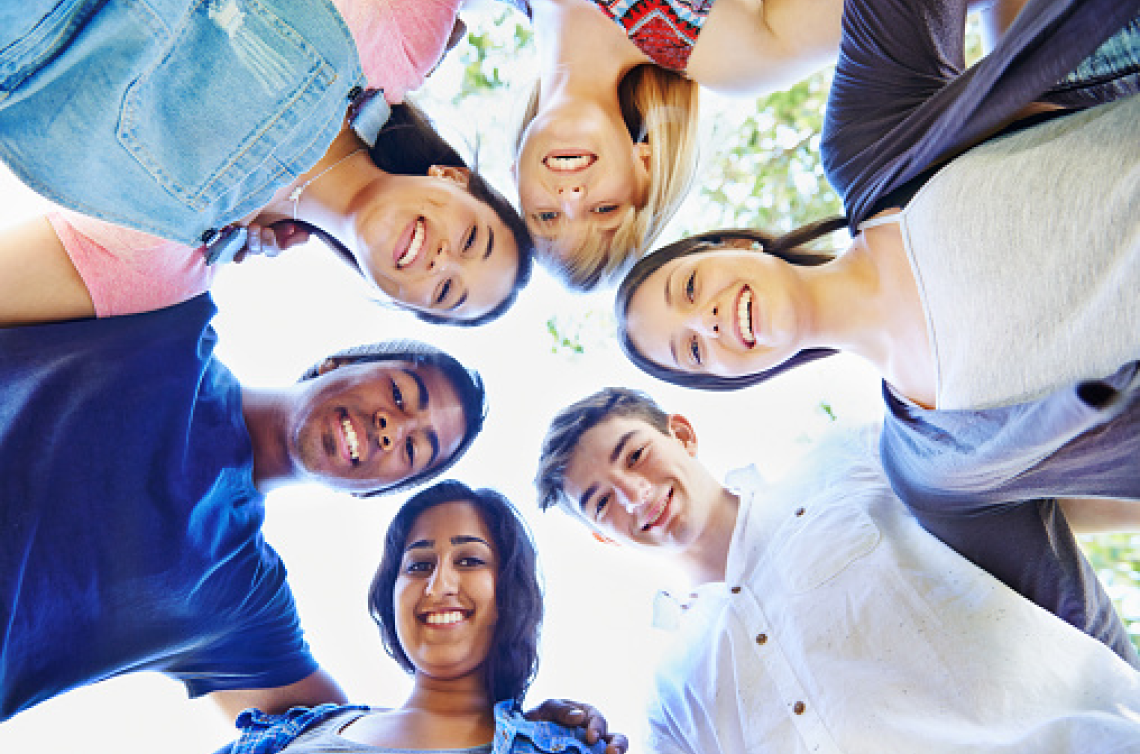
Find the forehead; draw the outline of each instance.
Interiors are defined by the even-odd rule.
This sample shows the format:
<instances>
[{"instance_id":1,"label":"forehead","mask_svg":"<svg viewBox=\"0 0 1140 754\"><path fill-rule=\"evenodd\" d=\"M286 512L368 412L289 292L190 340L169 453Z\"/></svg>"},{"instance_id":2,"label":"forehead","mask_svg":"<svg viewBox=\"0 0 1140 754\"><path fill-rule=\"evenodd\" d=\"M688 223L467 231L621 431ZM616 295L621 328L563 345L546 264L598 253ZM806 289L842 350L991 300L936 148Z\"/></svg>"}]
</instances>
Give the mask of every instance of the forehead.
<instances>
[{"instance_id":1,"label":"forehead","mask_svg":"<svg viewBox=\"0 0 1140 754\"><path fill-rule=\"evenodd\" d=\"M469 537L473 536L481 539L494 549L494 543L489 529L477 507L469 501L452 501L436 505L420 513L412 524L405 542L405 547L417 542L430 541L436 549L444 548L451 544L452 537L465 536Z\"/></svg>"},{"instance_id":2,"label":"forehead","mask_svg":"<svg viewBox=\"0 0 1140 754\"><path fill-rule=\"evenodd\" d=\"M627 416L618 416L606 419L583 433L569 460L564 474L566 491L569 495L572 488L580 491L590 484L597 475L622 461L617 455L619 450L624 450L631 441L662 436L659 431L643 419Z\"/></svg>"}]
</instances>

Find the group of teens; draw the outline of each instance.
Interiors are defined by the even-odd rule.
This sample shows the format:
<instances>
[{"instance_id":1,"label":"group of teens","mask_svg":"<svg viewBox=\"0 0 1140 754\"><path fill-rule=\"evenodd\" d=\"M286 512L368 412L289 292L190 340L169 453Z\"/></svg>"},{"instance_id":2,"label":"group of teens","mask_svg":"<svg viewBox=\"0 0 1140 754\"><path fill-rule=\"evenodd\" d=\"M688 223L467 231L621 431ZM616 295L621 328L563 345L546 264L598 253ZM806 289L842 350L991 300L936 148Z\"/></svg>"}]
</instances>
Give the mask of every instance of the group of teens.
<instances>
[{"instance_id":1,"label":"group of teens","mask_svg":"<svg viewBox=\"0 0 1140 754\"><path fill-rule=\"evenodd\" d=\"M613 387L568 407L551 422L536 479L541 507L560 506L598 535L674 559L701 585L685 608L686 649L661 671L649 742L658 751L1128 751L1140 737L1140 659L1072 530L1134 529L1140 518L1140 97L1140 2L1128 0L744 0L504 0L530 20L538 69L514 144L516 206L470 167L408 96L462 37L461 0L206 0L139 12L127 3L41 2L0 12L0 157L26 183L61 207L0 237L0 457L0 532L0 626L0 720L70 688L136 669L160 669L218 700L242 734L225 752L623 751L627 745L588 705L550 702L524 717L521 704L535 674L542 605L533 545L521 515L498 493L444 481L412 495L392 520L368 601L385 649L414 679L410 698L396 710L356 706L307 653L279 559L260 537L263 494L286 482L315 481L362 496L402 490L444 472L473 442L486 413L480 376L426 345L385 343L337 352L282 390L244 388L214 359L209 288L220 265L254 254L274 256L311 239L361 275L379 298L434 324L481 326L508 310L530 278L533 259L574 290L614 287L619 343L633 364L663 381L703 390L740 390L841 350L860 356L881 373L886 411L882 430L830 444L780 486L740 474L722 486L697 460L694 424L635 392ZM713 230L654 248L696 179L701 88L739 95L778 91L828 63L836 66L821 139L822 164L847 213L778 235L756 228ZM273 577L261 616L208 652L169 646L199 639L247 571L227 576L218 607L133 628L130 601L94 588L81 558L60 566L58 538L102 520L102 505L125 507L113 526L150 518L202 561L177 582L147 572L147 596L174 582L200 600L236 562ZM54 668L51 649L70 640L38 624L43 599L69 614L118 610L126 624L94 644L131 643L130 653L73 646ZM65 459L65 434L164 466L163 485L102 450L78 471ZM988 54L967 68L964 29L968 12L981 12ZM117 570L107 537L84 530L74 551ZM159 415L145 432L115 418L119 410ZM154 384L121 408L122 385ZM142 501L186 512L134 515ZM162 548L124 545L141 560ZM166 449L164 431L190 439ZM219 71L189 62L227 59ZM181 390L193 408L171 409Z\"/></svg>"}]
</instances>

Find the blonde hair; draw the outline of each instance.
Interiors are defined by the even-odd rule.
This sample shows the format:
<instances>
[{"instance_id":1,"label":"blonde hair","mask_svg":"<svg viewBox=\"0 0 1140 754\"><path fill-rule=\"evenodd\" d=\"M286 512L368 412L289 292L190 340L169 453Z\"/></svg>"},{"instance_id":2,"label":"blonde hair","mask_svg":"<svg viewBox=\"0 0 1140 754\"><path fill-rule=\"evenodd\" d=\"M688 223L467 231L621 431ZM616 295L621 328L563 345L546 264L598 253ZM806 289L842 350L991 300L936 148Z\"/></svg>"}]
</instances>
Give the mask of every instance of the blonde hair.
<instances>
[{"instance_id":1,"label":"blonde hair","mask_svg":"<svg viewBox=\"0 0 1140 754\"><path fill-rule=\"evenodd\" d=\"M650 144L648 196L644 205L629 212L609 240L593 232L569 254L556 254L554 242L536 238L536 252L539 262L569 287L584 291L616 285L634 263L647 252L676 213L692 185L697 171L699 86L679 73L651 64L643 64L630 69L619 84L618 97L624 119L634 142L646 141ZM519 152L525 132L537 114L540 97L540 81L536 79L516 135L515 152Z\"/></svg>"}]
</instances>

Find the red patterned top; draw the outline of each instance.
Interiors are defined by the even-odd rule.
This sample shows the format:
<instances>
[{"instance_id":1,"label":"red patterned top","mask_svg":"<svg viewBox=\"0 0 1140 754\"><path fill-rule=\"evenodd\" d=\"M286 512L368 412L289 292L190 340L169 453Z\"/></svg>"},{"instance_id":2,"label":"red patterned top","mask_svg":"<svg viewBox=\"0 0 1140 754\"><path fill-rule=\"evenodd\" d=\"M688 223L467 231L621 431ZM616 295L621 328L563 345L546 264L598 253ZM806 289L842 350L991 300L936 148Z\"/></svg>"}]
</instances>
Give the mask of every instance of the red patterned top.
<instances>
[{"instance_id":1,"label":"red patterned top","mask_svg":"<svg viewBox=\"0 0 1140 754\"><path fill-rule=\"evenodd\" d=\"M690 54L714 1L710 0L592 0L606 15L622 26L629 38L658 65L671 70L684 71Z\"/></svg>"}]
</instances>

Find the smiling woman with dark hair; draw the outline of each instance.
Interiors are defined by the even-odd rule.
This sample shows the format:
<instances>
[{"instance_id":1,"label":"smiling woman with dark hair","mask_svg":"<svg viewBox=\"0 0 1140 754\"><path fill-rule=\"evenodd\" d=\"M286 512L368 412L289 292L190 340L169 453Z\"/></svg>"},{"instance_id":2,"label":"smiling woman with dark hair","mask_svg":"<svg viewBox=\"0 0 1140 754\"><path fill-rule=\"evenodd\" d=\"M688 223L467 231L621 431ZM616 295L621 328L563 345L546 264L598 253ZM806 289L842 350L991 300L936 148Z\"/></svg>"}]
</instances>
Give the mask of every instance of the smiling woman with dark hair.
<instances>
[{"instance_id":1,"label":"smiling woman with dark hair","mask_svg":"<svg viewBox=\"0 0 1140 754\"><path fill-rule=\"evenodd\" d=\"M520 515L502 495L490 489L474 490L456 481L443 481L416 494L397 512L385 535L384 554L369 591L369 610L379 627L385 649L413 678L413 689L403 705L395 709L329 705L291 710L287 716L268 716L250 709L237 718L242 735L230 754L364 752L440 752L544 754L559 752L621 752L627 747L623 736L609 736L595 729L584 734L549 722L534 722L521 716L521 702L537 671L539 627L544 613L534 545ZM592 711L587 705L570 705L582 708L584 723Z\"/></svg>"},{"instance_id":2,"label":"smiling woman with dark hair","mask_svg":"<svg viewBox=\"0 0 1140 754\"><path fill-rule=\"evenodd\" d=\"M404 95L419 86L463 28L456 16L460 0L405 3L388 0L342 0L303 7L281 0L254 7L235 0L211 0L181 8L171 2L169 28L186 30L181 36L130 47L134 23L109 10L81 11L50 45L54 62L15 60L15 77L0 82L7 96L0 103L0 155L32 186L71 211L54 212L9 232L0 246L0 324L137 313L183 302L209 288L218 263L249 254L272 255L317 234L385 299L431 323L474 325L496 318L509 308L531 275L531 239L518 213L437 131L432 122ZM305 33L319 34L345 57L314 68ZM27 37L5 49L6 27L0 36L0 64L36 45L31 18ZM36 9L8 14L17 30ZM219 63L209 74L198 70L204 58ZM322 117L308 112L314 98L321 99ZM59 143L69 129L79 129L83 136ZM108 129L116 130L112 144L103 143ZM61 19L43 19L44 29Z\"/></svg>"}]
</instances>

